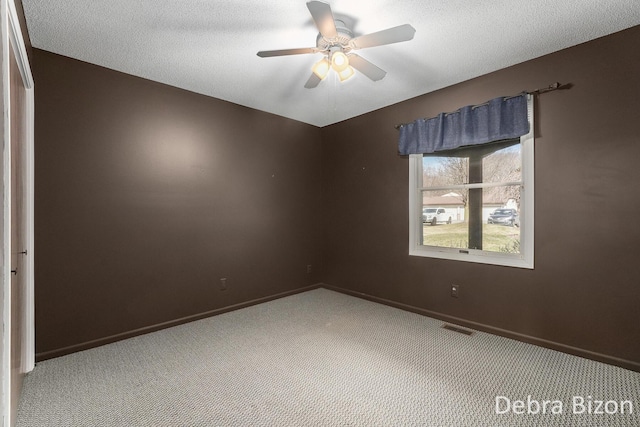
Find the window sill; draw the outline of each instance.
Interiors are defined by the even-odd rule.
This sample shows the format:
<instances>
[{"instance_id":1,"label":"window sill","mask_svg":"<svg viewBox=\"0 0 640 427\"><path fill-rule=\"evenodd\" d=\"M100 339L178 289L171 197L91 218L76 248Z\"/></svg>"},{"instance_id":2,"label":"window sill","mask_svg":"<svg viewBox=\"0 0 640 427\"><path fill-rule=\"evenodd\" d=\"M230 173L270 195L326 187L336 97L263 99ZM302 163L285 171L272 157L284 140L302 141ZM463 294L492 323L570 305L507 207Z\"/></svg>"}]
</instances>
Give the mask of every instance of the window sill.
<instances>
[{"instance_id":1,"label":"window sill","mask_svg":"<svg viewBox=\"0 0 640 427\"><path fill-rule=\"evenodd\" d=\"M478 250L467 249L462 250L453 248L444 248L436 247L420 246L411 248L409 252L409 256L416 256L443 259L457 261L470 262L520 268L534 269L534 262L533 257L526 259L523 255L492 253L485 252Z\"/></svg>"}]
</instances>

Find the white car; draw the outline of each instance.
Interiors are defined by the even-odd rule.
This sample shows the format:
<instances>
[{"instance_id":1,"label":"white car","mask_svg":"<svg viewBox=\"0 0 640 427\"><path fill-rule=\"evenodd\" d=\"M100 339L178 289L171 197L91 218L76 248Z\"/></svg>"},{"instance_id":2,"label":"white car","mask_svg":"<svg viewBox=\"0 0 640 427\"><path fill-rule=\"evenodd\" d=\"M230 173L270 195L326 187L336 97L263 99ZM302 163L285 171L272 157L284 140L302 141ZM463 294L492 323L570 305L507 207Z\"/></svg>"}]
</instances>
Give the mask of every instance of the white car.
<instances>
[{"instance_id":1,"label":"white car","mask_svg":"<svg viewBox=\"0 0 640 427\"><path fill-rule=\"evenodd\" d=\"M448 214L447 214L445 209L441 207L434 208L428 207L424 207L422 214L422 222L432 224L430 225L435 225L439 223L444 223L451 224L453 218Z\"/></svg>"}]
</instances>

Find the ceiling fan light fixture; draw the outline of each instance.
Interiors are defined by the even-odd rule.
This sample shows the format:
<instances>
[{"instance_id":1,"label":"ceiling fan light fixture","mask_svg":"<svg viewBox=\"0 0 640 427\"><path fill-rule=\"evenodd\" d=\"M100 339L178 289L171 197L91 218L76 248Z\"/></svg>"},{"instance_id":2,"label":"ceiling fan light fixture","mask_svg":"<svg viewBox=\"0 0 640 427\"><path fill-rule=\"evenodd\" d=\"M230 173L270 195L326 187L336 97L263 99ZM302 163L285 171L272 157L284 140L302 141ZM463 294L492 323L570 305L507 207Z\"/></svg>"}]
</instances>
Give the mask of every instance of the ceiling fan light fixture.
<instances>
[{"instance_id":1,"label":"ceiling fan light fixture","mask_svg":"<svg viewBox=\"0 0 640 427\"><path fill-rule=\"evenodd\" d=\"M331 58L331 66L336 72L340 73L349 68L349 61L346 55L341 51L337 51L332 53Z\"/></svg>"},{"instance_id":2,"label":"ceiling fan light fixture","mask_svg":"<svg viewBox=\"0 0 640 427\"><path fill-rule=\"evenodd\" d=\"M411 25L406 24L367 34L356 37L343 20L334 18L331 7L326 0L308 0L306 5L319 32L316 38L316 46L314 47L260 51L256 53L260 58L305 54L323 54L324 58L312 66L312 73L303 87L310 89L317 87L320 82L325 79L331 68L337 73L341 81L345 81L355 74L354 68L374 82L380 80L386 75L385 71L360 56L350 53L354 50L391 44L405 41L412 40L416 31Z\"/></svg>"},{"instance_id":3,"label":"ceiling fan light fixture","mask_svg":"<svg viewBox=\"0 0 640 427\"><path fill-rule=\"evenodd\" d=\"M329 71L331 65L328 59L326 57L316 63L312 68L313 73L320 79L324 79L327 75Z\"/></svg>"},{"instance_id":4,"label":"ceiling fan light fixture","mask_svg":"<svg viewBox=\"0 0 640 427\"><path fill-rule=\"evenodd\" d=\"M341 82L346 80L353 76L354 75L354 71L353 67L349 66L348 66L343 70L337 73L339 77Z\"/></svg>"}]
</instances>

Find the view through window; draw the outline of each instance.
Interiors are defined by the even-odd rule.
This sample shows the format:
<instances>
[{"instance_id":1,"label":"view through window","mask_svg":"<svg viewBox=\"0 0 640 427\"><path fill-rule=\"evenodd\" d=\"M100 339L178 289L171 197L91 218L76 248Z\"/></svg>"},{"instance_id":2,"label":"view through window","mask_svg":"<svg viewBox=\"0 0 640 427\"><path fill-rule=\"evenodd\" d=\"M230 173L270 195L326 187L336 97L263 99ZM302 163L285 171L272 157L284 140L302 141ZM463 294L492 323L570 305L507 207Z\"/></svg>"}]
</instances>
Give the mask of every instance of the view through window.
<instances>
[{"instance_id":1,"label":"view through window","mask_svg":"<svg viewBox=\"0 0 640 427\"><path fill-rule=\"evenodd\" d=\"M520 216L522 177L521 145L519 139L508 143L493 144L462 150L446 155L423 155L422 160L422 225L421 244L430 246L509 253L520 253Z\"/></svg>"}]
</instances>

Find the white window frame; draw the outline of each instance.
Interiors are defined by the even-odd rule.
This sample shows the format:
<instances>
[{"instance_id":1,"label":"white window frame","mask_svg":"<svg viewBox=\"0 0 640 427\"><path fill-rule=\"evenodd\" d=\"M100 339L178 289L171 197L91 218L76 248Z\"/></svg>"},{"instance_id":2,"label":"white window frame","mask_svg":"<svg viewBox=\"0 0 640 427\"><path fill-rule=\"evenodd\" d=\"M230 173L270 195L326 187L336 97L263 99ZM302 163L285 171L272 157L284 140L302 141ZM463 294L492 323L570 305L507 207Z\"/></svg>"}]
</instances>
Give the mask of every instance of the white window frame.
<instances>
[{"instance_id":1,"label":"white window frame","mask_svg":"<svg viewBox=\"0 0 640 427\"><path fill-rule=\"evenodd\" d=\"M522 172L520 214L520 227L521 233L519 254L512 254L472 249L463 249L421 245L421 235L423 231L422 216L422 190L422 164L423 154L410 154L409 163L409 255L504 266L532 269L534 268L534 140L533 95L528 95L527 101L530 132L520 138L521 149ZM482 188L483 184L469 186Z\"/></svg>"}]
</instances>

